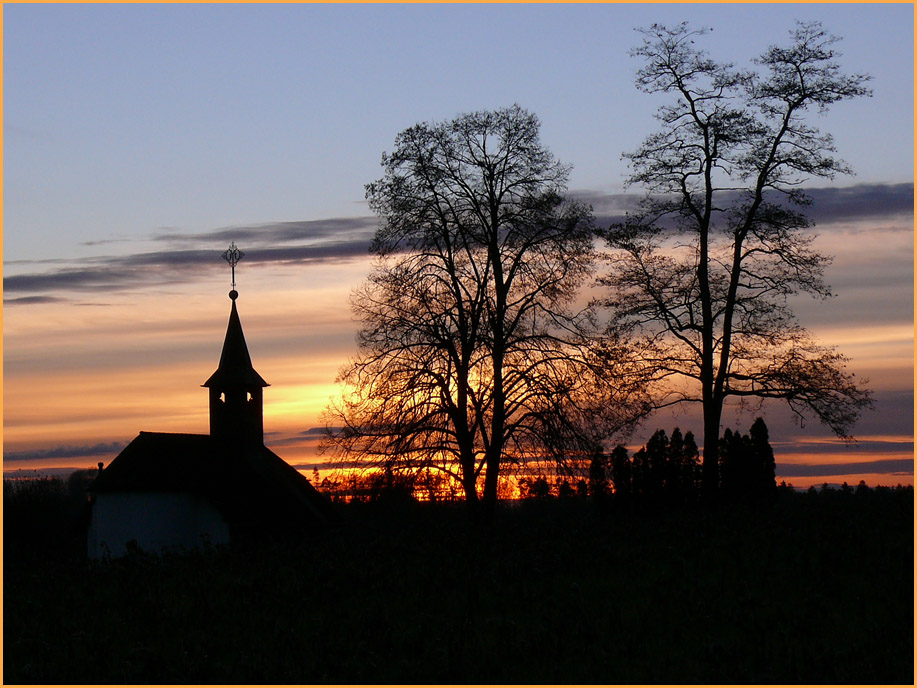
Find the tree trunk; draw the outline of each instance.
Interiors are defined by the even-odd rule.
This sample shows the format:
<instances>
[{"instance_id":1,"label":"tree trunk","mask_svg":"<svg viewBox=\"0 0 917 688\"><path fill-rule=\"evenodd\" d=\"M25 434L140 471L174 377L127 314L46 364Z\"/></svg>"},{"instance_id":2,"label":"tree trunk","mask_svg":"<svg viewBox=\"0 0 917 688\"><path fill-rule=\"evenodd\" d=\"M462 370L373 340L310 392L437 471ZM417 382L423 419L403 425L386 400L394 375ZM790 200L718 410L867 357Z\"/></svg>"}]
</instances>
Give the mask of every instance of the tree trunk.
<instances>
[{"instance_id":1,"label":"tree trunk","mask_svg":"<svg viewBox=\"0 0 917 688\"><path fill-rule=\"evenodd\" d=\"M469 475L463 472L463 479L462 483L465 494L465 499L467 504L472 505L479 501L477 492L476 483L473 476L473 471L471 471Z\"/></svg>"},{"instance_id":2,"label":"tree trunk","mask_svg":"<svg viewBox=\"0 0 917 688\"><path fill-rule=\"evenodd\" d=\"M715 503L717 497L719 482L718 464L719 434L722 407L714 398L704 400L704 438L701 493L704 500L709 504Z\"/></svg>"},{"instance_id":3,"label":"tree trunk","mask_svg":"<svg viewBox=\"0 0 917 688\"><path fill-rule=\"evenodd\" d=\"M486 461L486 471L483 498L482 503L484 521L489 524L493 522L496 508L497 498L497 489L499 473L500 457L501 451L494 452L492 447L491 452Z\"/></svg>"}]
</instances>

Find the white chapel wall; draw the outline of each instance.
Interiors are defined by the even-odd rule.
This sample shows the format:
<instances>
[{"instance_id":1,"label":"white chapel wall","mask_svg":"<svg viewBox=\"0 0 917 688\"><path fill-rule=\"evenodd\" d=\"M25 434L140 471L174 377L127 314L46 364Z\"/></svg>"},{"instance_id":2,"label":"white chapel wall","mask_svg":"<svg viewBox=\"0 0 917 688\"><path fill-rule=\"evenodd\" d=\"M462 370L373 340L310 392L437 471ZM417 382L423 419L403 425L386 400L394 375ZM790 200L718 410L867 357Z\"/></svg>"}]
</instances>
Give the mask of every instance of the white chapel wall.
<instances>
[{"instance_id":1,"label":"white chapel wall","mask_svg":"<svg viewBox=\"0 0 917 688\"><path fill-rule=\"evenodd\" d=\"M149 552L159 552L165 549L191 549L205 544L216 545L229 543L229 530L224 520L208 500L188 493L174 492L123 492L96 494L88 536L88 554L93 560L107 556L118 557L126 554L128 542L135 541L140 549Z\"/></svg>"}]
</instances>

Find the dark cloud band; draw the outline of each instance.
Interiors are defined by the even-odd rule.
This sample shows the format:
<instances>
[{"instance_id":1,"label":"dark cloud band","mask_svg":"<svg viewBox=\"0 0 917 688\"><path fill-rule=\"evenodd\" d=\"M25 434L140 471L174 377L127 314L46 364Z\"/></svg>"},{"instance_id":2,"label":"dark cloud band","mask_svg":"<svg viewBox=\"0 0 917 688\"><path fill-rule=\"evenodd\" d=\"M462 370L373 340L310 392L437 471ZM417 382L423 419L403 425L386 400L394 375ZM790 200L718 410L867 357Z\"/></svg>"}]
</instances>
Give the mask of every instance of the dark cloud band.
<instances>
[{"instance_id":1,"label":"dark cloud band","mask_svg":"<svg viewBox=\"0 0 917 688\"><path fill-rule=\"evenodd\" d=\"M128 444L123 441L112 441L86 446L60 446L50 449L35 450L12 452L4 452L3 457L4 462L42 460L64 458L74 458L94 456L109 455L113 457Z\"/></svg>"},{"instance_id":2,"label":"dark cloud band","mask_svg":"<svg viewBox=\"0 0 917 688\"><path fill-rule=\"evenodd\" d=\"M805 190L813 203L804 211L817 225L838 222L850 222L868 219L875 220L914 213L914 187L912 183L897 184L866 184L840 188L814 188ZM637 213L643 196L639 192L622 194L604 194L597 192L574 192L573 196L576 200L590 204L593 208L598 226L605 226L623 221L626 213Z\"/></svg>"},{"instance_id":3,"label":"dark cloud band","mask_svg":"<svg viewBox=\"0 0 917 688\"><path fill-rule=\"evenodd\" d=\"M203 270L214 270L220 267L214 257L230 240L245 245L246 262L303 264L346 262L365 256L378 220L372 216L308 221L298 221L222 228L206 233L188 234L165 232L152 236L152 242L170 245L162 250L119 256L105 256L86 259L82 266L55 267L47 271L8 275L3 279L5 293L28 295L5 300L8 305L49 303L55 297L39 295L49 292L73 291L82 292L104 292L138 284L138 269L145 269L145 284L172 284L188 281ZM913 212L913 184L863 185L837 189L831 188L808 190L813 202L809 214L819 223L877 219ZM622 220L625 212L636 211L640 198L639 194L603 194L577 191L573 196L594 206L598 227Z\"/></svg>"},{"instance_id":4,"label":"dark cloud band","mask_svg":"<svg viewBox=\"0 0 917 688\"><path fill-rule=\"evenodd\" d=\"M374 217L352 217L317 220L281 222L220 228L211 232L195 234L183 234L179 232L166 232L154 236L153 240L159 242L208 244L234 241L256 247L273 246L283 243L310 241L320 241L339 242L345 237L357 238L362 237L370 238L375 229L378 220Z\"/></svg>"},{"instance_id":5,"label":"dark cloud band","mask_svg":"<svg viewBox=\"0 0 917 688\"><path fill-rule=\"evenodd\" d=\"M3 302L4 306L27 305L34 305L65 302L65 299L59 297L47 296L29 296L20 298L4 299Z\"/></svg>"},{"instance_id":6,"label":"dark cloud band","mask_svg":"<svg viewBox=\"0 0 917 688\"><path fill-rule=\"evenodd\" d=\"M103 292L138 284L138 269L145 269L145 284L171 284L184 282L200 274L201 270L222 269L215 257L220 254L217 248L199 248L140 253L126 256L89 259L92 265L82 268L65 268L45 272L6 276L3 283L5 292L35 294L45 292L75 291L86 292ZM245 263L278 263L301 264L346 262L367 256L370 236L357 236L346 239L310 245L252 248L246 250ZM50 297L31 296L31 303L47 303ZM15 303L18 299L9 299L6 303Z\"/></svg>"},{"instance_id":7,"label":"dark cloud band","mask_svg":"<svg viewBox=\"0 0 917 688\"><path fill-rule=\"evenodd\" d=\"M914 459L881 459L880 460L848 463L818 464L777 464L777 475L785 478L800 477L826 477L843 475L868 474L914 475Z\"/></svg>"}]
</instances>

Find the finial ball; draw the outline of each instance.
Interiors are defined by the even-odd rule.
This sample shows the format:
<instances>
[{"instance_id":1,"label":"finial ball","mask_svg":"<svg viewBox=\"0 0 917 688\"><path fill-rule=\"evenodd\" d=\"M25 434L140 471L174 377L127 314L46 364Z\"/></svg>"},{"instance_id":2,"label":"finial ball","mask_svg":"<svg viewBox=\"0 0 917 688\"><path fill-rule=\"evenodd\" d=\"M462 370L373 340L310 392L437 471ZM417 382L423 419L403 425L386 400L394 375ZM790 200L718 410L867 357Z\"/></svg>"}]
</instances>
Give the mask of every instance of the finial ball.
<instances>
[{"instance_id":1,"label":"finial ball","mask_svg":"<svg viewBox=\"0 0 917 688\"><path fill-rule=\"evenodd\" d=\"M236 300L238 296L238 292L234 289L229 292L229 298L234 301Z\"/></svg>"}]
</instances>

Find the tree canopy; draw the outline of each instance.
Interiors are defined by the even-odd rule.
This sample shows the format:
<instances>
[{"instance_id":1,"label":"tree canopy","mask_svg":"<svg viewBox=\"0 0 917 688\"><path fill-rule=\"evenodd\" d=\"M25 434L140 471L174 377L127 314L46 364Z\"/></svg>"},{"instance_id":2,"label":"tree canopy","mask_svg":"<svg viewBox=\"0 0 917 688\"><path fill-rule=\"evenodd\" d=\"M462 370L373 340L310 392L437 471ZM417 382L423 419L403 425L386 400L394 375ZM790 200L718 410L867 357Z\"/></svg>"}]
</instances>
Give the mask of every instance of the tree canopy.
<instances>
[{"instance_id":1,"label":"tree canopy","mask_svg":"<svg viewBox=\"0 0 917 688\"><path fill-rule=\"evenodd\" d=\"M506 466L532 461L587 461L603 434L627 425L646 409L639 390L611 377L618 351L613 338L597 338L593 307L576 301L580 289L596 272L592 210L565 197L569 167L560 163L540 141L538 118L517 106L461 115L448 122L418 124L398 134L393 152L382 155L383 177L365 186L367 199L382 221L370 247L377 259L366 283L353 294L352 307L360 322L358 357L342 368L343 398L327 412L330 442L343 460L396 471L438 470L461 482L468 502L496 503L498 479Z\"/></svg>"},{"instance_id":2,"label":"tree canopy","mask_svg":"<svg viewBox=\"0 0 917 688\"><path fill-rule=\"evenodd\" d=\"M710 32L683 24L672 28L656 25L642 31L643 43L631 53L644 62L635 79L638 90L671 97L656 113L662 128L625 156L631 167L629 182L648 192L639 213L608 229L606 238L612 250L611 269L604 278L612 317L610 329L638 344L647 379L657 384L657 406L687 402L702 403L704 416L703 484L709 494L716 491L718 443L723 404L730 397L745 401L784 400L799 417L814 416L837 434L847 438L859 414L872 403L870 395L846 368L847 359L833 347L819 344L796 320L787 299L802 292L824 299L832 295L823 277L830 259L814 250L804 184L850 171L835 155L834 140L811 124L811 112L822 113L837 102L867 95L867 75L842 73L834 46L839 39L825 33L818 23L798 24L787 47L773 46L754 61L754 69L739 69L730 63L716 62L695 43Z\"/></svg>"}]
</instances>

